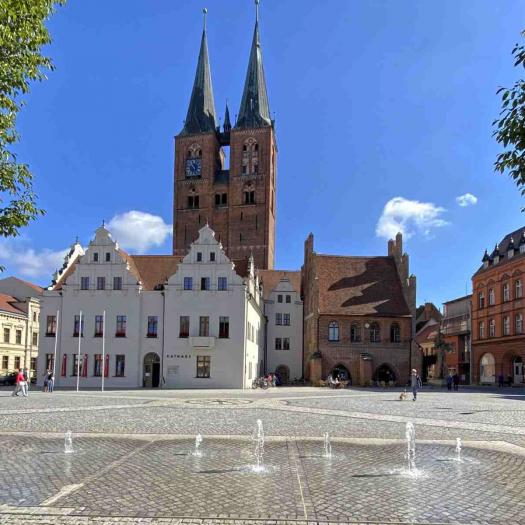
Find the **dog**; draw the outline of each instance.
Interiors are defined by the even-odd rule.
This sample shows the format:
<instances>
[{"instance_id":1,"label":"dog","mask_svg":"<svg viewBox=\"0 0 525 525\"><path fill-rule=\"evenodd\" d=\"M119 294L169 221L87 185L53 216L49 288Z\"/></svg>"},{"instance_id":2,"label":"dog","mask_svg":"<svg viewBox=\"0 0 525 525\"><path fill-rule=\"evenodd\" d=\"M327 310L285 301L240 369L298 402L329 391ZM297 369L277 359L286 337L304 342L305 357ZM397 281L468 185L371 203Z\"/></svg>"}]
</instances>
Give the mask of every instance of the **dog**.
<instances>
[{"instance_id":1,"label":"dog","mask_svg":"<svg viewBox=\"0 0 525 525\"><path fill-rule=\"evenodd\" d=\"M400 402L401 401L405 400L407 397L407 393L405 389L400 395L399 398Z\"/></svg>"}]
</instances>

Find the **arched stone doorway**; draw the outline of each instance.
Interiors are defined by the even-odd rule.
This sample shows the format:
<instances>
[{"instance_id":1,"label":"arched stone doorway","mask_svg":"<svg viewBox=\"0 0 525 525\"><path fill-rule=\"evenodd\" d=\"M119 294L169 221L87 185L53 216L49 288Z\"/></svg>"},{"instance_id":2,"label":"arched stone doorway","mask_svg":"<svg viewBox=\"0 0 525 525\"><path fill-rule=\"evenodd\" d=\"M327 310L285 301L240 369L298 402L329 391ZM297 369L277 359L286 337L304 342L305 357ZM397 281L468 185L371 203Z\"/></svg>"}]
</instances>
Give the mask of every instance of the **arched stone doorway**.
<instances>
[{"instance_id":1,"label":"arched stone doorway","mask_svg":"<svg viewBox=\"0 0 525 525\"><path fill-rule=\"evenodd\" d=\"M397 379L396 375L392 367L385 363L384 363L377 367L374 373L373 378L374 382L380 383L384 383L386 385L392 385L392 386L396 383Z\"/></svg>"},{"instance_id":2,"label":"arched stone doorway","mask_svg":"<svg viewBox=\"0 0 525 525\"><path fill-rule=\"evenodd\" d=\"M151 352L145 355L143 363L143 387L148 388L158 388L160 383L160 359L159 355L153 352Z\"/></svg>"},{"instance_id":3,"label":"arched stone doorway","mask_svg":"<svg viewBox=\"0 0 525 525\"><path fill-rule=\"evenodd\" d=\"M496 380L496 375L495 360L494 356L490 353L485 353L482 357L480 361L480 384L494 384Z\"/></svg>"},{"instance_id":4,"label":"arched stone doorway","mask_svg":"<svg viewBox=\"0 0 525 525\"><path fill-rule=\"evenodd\" d=\"M523 384L524 380L523 371L524 373L523 361L521 357L520 356L516 356L513 360L513 380L514 384Z\"/></svg>"},{"instance_id":5,"label":"arched stone doorway","mask_svg":"<svg viewBox=\"0 0 525 525\"><path fill-rule=\"evenodd\" d=\"M275 372L279 379L281 385L285 385L289 383L290 375L289 371L289 367L285 365L280 365L276 368Z\"/></svg>"},{"instance_id":6,"label":"arched stone doorway","mask_svg":"<svg viewBox=\"0 0 525 525\"><path fill-rule=\"evenodd\" d=\"M332 378L335 379L337 378L341 381L349 381L351 385L351 376L348 370L344 365L340 364L334 367L331 372Z\"/></svg>"}]
</instances>

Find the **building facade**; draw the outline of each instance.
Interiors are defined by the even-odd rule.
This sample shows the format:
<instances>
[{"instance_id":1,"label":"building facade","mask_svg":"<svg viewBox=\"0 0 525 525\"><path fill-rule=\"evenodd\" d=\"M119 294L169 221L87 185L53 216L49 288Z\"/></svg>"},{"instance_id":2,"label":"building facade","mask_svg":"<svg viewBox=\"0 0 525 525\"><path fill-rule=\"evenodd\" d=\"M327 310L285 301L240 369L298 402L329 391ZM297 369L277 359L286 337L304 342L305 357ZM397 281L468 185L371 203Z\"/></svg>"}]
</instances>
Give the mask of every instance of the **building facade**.
<instances>
[{"instance_id":1,"label":"building facade","mask_svg":"<svg viewBox=\"0 0 525 525\"><path fill-rule=\"evenodd\" d=\"M277 150L274 123L270 116L260 41L258 20L256 20L242 100L235 126L231 126L228 106L226 110L223 127L219 127L216 114L207 44L206 29L203 30L196 74L185 123L181 133L175 138L173 255L184 256L203 225L208 222L231 259L244 259L253 254L256 267L262 269L273 268L275 247L275 213Z\"/></svg>"},{"instance_id":2,"label":"building facade","mask_svg":"<svg viewBox=\"0 0 525 525\"><path fill-rule=\"evenodd\" d=\"M304 316L304 368L307 378L314 382L331 374L350 381L356 385L367 385L376 383L405 384L409 376L410 367L419 367L419 354L413 341L415 316L415 300L416 278L409 274L408 255L402 252L402 234L388 244L388 255L384 257L354 257L321 255L314 253L313 234L305 241L305 256L303 270Z\"/></svg>"},{"instance_id":3,"label":"building facade","mask_svg":"<svg viewBox=\"0 0 525 525\"><path fill-rule=\"evenodd\" d=\"M0 344L1 374L5 375L13 372L21 368L26 369L33 378L37 372L37 360L39 340L40 339L39 320L40 305L38 297L38 287L30 285L31 290L23 290L24 294L31 291L33 296L17 297L0 292ZM9 278L11 282L7 284L9 288L13 286L15 278ZM0 282L0 288L2 283L5 279ZM15 287L10 290L16 291ZM25 284L20 288L25 288Z\"/></svg>"},{"instance_id":4,"label":"building facade","mask_svg":"<svg viewBox=\"0 0 525 525\"><path fill-rule=\"evenodd\" d=\"M494 384L501 374L509 384L523 385L524 381L525 339L524 321L525 311L525 300L523 296L523 287L525 283L525 226L505 236L490 254L486 251L482 260L482 265L472 277L472 355L473 363L472 370L473 382L477 384Z\"/></svg>"},{"instance_id":5,"label":"building facade","mask_svg":"<svg viewBox=\"0 0 525 525\"><path fill-rule=\"evenodd\" d=\"M174 256L131 256L120 249L103 225L98 229L85 252L74 246L53 285L43 293L41 317L46 329L40 345L39 370L55 369L56 387L99 388L103 378L107 388L159 387L242 388L250 386L249 376L255 374L261 358L259 337L264 319L261 309L262 299L252 260L245 279L238 275L208 226L202 227L195 245L184 259Z\"/></svg>"},{"instance_id":6,"label":"building facade","mask_svg":"<svg viewBox=\"0 0 525 525\"><path fill-rule=\"evenodd\" d=\"M301 271L261 270L259 274L263 285L264 301L264 310L267 320L266 337L265 368L266 372L276 373L280 380L281 384L286 384L295 379L301 379L303 375L303 302L301 298Z\"/></svg>"},{"instance_id":7,"label":"building facade","mask_svg":"<svg viewBox=\"0 0 525 525\"><path fill-rule=\"evenodd\" d=\"M471 384L471 302L472 296L468 295L444 303L444 308L443 317L441 323L441 332L444 342L448 343L450 350L445 355L445 364L446 372L453 375L457 373L462 384Z\"/></svg>"}]
</instances>

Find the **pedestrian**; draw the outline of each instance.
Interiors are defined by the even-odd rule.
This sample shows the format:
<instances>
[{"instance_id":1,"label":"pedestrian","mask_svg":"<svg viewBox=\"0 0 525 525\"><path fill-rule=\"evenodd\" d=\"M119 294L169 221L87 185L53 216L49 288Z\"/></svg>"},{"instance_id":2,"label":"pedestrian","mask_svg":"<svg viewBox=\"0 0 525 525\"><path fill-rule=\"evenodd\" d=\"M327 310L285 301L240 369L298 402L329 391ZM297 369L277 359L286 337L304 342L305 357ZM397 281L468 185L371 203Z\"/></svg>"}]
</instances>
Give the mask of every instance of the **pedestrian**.
<instances>
[{"instance_id":1,"label":"pedestrian","mask_svg":"<svg viewBox=\"0 0 525 525\"><path fill-rule=\"evenodd\" d=\"M459 391L459 386L460 380L459 376L456 371L453 377L453 378L454 391Z\"/></svg>"},{"instance_id":2,"label":"pedestrian","mask_svg":"<svg viewBox=\"0 0 525 525\"><path fill-rule=\"evenodd\" d=\"M503 373L500 373L498 377L499 388L500 387L501 389L504 385L504 377Z\"/></svg>"},{"instance_id":3,"label":"pedestrian","mask_svg":"<svg viewBox=\"0 0 525 525\"><path fill-rule=\"evenodd\" d=\"M413 401L416 401L418 389L422 386L422 383L416 369L412 369L410 382L412 390L413 396Z\"/></svg>"},{"instance_id":4,"label":"pedestrian","mask_svg":"<svg viewBox=\"0 0 525 525\"><path fill-rule=\"evenodd\" d=\"M16 377L15 382L15 389L12 394L12 396L18 396L18 393L21 391L24 397L27 397L26 384L25 378L22 369L20 368Z\"/></svg>"},{"instance_id":5,"label":"pedestrian","mask_svg":"<svg viewBox=\"0 0 525 525\"><path fill-rule=\"evenodd\" d=\"M44 393L48 392L48 380L49 370L46 370L43 377L44 377L43 391Z\"/></svg>"},{"instance_id":6,"label":"pedestrian","mask_svg":"<svg viewBox=\"0 0 525 525\"><path fill-rule=\"evenodd\" d=\"M450 391L452 390L453 378L452 374L450 371L446 381L447 383L447 387L448 391Z\"/></svg>"},{"instance_id":7,"label":"pedestrian","mask_svg":"<svg viewBox=\"0 0 525 525\"><path fill-rule=\"evenodd\" d=\"M49 373L47 377L48 381L48 392L51 393L53 392L54 388L54 375L52 370L49 370Z\"/></svg>"}]
</instances>

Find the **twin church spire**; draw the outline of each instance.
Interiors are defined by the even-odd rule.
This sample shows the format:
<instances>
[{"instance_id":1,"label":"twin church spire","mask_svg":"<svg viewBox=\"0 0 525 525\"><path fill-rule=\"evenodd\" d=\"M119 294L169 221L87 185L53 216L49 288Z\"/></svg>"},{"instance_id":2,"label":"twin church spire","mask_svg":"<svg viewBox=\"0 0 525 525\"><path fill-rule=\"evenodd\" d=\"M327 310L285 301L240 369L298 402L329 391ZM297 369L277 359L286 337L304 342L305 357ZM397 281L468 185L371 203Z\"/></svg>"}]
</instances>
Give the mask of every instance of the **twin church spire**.
<instances>
[{"instance_id":1,"label":"twin church spire","mask_svg":"<svg viewBox=\"0 0 525 525\"><path fill-rule=\"evenodd\" d=\"M240 107L235 126L237 128L249 128L271 126L272 122L270 115L259 34L258 9L259 0L255 0L256 6L256 19L246 78ZM214 101L206 33L206 9L204 9L204 24L199 55L194 83L184 127L181 133L182 135L204 133L215 131L218 127ZM226 105L224 127L231 128L228 105Z\"/></svg>"}]
</instances>

